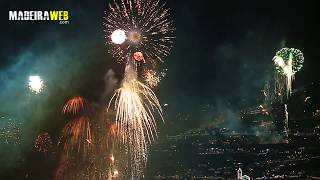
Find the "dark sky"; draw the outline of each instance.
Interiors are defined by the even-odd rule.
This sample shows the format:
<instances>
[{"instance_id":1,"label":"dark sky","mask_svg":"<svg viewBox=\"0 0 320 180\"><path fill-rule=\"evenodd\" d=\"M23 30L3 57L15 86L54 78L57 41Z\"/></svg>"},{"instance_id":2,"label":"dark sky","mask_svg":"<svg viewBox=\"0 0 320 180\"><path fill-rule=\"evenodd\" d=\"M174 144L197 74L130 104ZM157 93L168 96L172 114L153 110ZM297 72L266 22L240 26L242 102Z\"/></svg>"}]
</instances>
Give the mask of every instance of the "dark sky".
<instances>
[{"instance_id":1,"label":"dark sky","mask_svg":"<svg viewBox=\"0 0 320 180\"><path fill-rule=\"evenodd\" d=\"M266 80L273 78L273 66L272 59L278 49L284 46L298 48L304 53L305 61L303 69L296 76L295 88L299 88L314 82L319 82L319 52L317 45L319 41L319 16L317 16L318 7L315 1L306 3L287 1L249 1L169 0L168 4L176 27L176 39L170 56L165 59L164 67L168 68L167 76L156 90L161 102L170 104L165 109L165 116L166 124L161 126L166 127L165 133L181 132L211 121L215 115L229 111L236 114L240 109L255 105L260 97L260 92ZM0 52L0 113L10 116L23 124L25 146L27 150L36 134L43 131L48 131L53 134L57 133L65 123L61 113L61 107L67 99L75 95L81 95L85 97L99 105L104 105L110 97L113 88L110 78L120 80L123 72L123 66L116 64L114 60L107 52L104 36L103 18L108 2L104 1L84 1L56 3L41 1L19 1L11 0L0 2L1 15ZM70 25L61 25L51 22L8 21L8 10L54 10L68 10L70 14ZM30 74L38 74L46 81L45 93L35 96L27 91L26 82ZM202 108L209 104L213 112L203 113ZM110 73L111 69L115 72L114 76Z\"/></svg>"}]
</instances>

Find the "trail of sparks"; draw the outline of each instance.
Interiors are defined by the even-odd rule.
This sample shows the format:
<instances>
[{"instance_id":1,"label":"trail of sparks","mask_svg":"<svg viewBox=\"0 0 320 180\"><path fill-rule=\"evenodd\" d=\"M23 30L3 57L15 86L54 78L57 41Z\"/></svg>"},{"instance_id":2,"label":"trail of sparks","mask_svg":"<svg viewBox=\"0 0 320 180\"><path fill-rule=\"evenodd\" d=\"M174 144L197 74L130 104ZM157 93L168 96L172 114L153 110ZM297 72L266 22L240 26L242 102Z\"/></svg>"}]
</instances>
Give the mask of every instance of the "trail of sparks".
<instances>
[{"instance_id":1,"label":"trail of sparks","mask_svg":"<svg viewBox=\"0 0 320 180\"><path fill-rule=\"evenodd\" d=\"M74 115L79 113L83 111L89 111L91 109L90 104L85 98L78 96L77 96L67 101L68 102L64 105L63 109L63 113L66 114L72 114Z\"/></svg>"},{"instance_id":2,"label":"trail of sparks","mask_svg":"<svg viewBox=\"0 0 320 180\"><path fill-rule=\"evenodd\" d=\"M284 124L284 129L285 137L288 137L289 129L289 115L287 105L286 103L284 106L285 115Z\"/></svg>"},{"instance_id":3,"label":"trail of sparks","mask_svg":"<svg viewBox=\"0 0 320 180\"><path fill-rule=\"evenodd\" d=\"M282 72L285 77L285 87L287 88L285 88L287 95L287 97L291 94L292 90L292 83L294 80L293 64L292 59L292 54L290 54L289 59L286 64L284 61L281 57L275 57L274 59L274 63L279 67L280 67ZM280 81L279 81L280 83L282 82ZM284 86L284 85L280 85L283 86Z\"/></svg>"},{"instance_id":4,"label":"trail of sparks","mask_svg":"<svg viewBox=\"0 0 320 180\"><path fill-rule=\"evenodd\" d=\"M64 152L66 152L68 156L69 155L75 151L78 153L83 154L85 155L92 142L92 140L90 128L89 118L85 117L82 117L72 120L63 128L62 133L61 139L59 143L61 143L61 140L65 140L63 150L64 148Z\"/></svg>"},{"instance_id":5,"label":"trail of sparks","mask_svg":"<svg viewBox=\"0 0 320 180\"><path fill-rule=\"evenodd\" d=\"M163 121L161 106L154 92L147 86L138 81L135 69L132 64L127 64L125 71L125 76L121 88L118 89L110 101L108 108L109 109L112 101L115 100L116 120L119 130L119 136L123 143L127 145L126 149L130 157L130 161L131 177L140 177L147 162L148 150L148 144L152 142L156 135L156 124L153 112L155 110L157 111Z\"/></svg>"},{"instance_id":6,"label":"trail of sparks","mask_svg":"<svg viewBox=\"0 0 320 180\"><path fill-rule=\"evenodd\" d=\"M74 116L73 119L68 122L63 129L62 132L59 143L65 143L63 148L65 153L66 153L68 157L71 153L76 152L80 154L86 155L88 149L92 143L92 140L90 126L89 112L91 111L91 104L84 98L80 96L76 96L67 101L63 108L63 114L70 114Z\"/></svg>"}]
</instances>

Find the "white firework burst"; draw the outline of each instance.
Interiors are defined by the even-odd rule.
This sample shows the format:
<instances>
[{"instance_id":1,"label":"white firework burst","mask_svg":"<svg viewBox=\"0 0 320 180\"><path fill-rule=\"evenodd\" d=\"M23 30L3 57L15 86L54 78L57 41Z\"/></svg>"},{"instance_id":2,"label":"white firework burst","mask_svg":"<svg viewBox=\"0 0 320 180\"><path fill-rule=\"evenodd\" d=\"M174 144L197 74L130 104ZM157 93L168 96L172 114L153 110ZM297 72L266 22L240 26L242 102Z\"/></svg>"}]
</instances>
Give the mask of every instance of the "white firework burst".
<instances>
[{"instance_id":1,"label":"white firework burst","mask_svg":"<svg viewBox=\"0 0 320 180\"><path fill-rule=\"evenodd\" d=\"M163 58L169 54L172 46L174 37L173 33L175 29L172 20L170 20L170 14L168 9L165 4L160 3L160 0L115 0L109 4L109 10L107 10L104 24L106 28L106 38L109 51L118 61L126 63L127 56L132 56L136 52L142 52L147 64L153 65L157 62L163 62ZM116 38L114 37L115 33L117 34Z\"/></svg>"}]
</instances>

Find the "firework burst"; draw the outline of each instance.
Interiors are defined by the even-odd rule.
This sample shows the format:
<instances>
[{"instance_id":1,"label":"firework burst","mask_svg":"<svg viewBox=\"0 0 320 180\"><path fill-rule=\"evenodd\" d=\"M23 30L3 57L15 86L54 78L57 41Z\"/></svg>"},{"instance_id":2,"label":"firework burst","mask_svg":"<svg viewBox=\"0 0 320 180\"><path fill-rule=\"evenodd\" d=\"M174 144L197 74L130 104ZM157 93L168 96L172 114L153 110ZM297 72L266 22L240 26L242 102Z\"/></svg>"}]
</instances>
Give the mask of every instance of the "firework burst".
<instances>
[{"instance_id":1,"label":"firework burst","mask_svg":"<svg viewBox=\"0 0 320 180\"><path fill-rule=\"evenodd\" d=\"M152 87L152 88L157 86L161 79L161 77L157 75L156 71L150 70L146 70L144 73L144 78L147 84L151 87Z\"/></svg>"},{"instance_id":2,"label":"firework burst","mask_svg":"<svg viewBox=\"0 0 320 180\"><path fill-rule=\"evenodd\" d=\"M62 135L61 139L65 139L64 148L63 146L64 151L68 154L73 153L71 152L76 151L79 153L86 153L92 142L92 140L90 128L89 118L85 117L81 117L68 122L67 124L63 129L62 131Z\"/></svg>"},{"instance_id":3,"label":"firework burst","mask_svg":"<svg viewBox=\"0 0 320 180\"><path fill-rule=\"evenodd\" d=\"M77 96L67 101L68 102L64 105L63 109L63 113L66 114L74 114L72 115L78 114L84 111L87 111L91 109L91 105L90 104L85 98L78 96Z\"/></svg>"},{"instance_id":4,"label":"firework burst","mask_svg":"<svg viewBox=\"0 0 320 180\"><path fill-rule=\"evenodd\" d=\"M143 170L146 164L148 152L148 144L151 143L156 135L156 125L155 118L153 114L153 110L157 111L163 121L161 106L156 96L150 88L137 80L137 74L133 65L128 63L125 70L125 76L120 89L118 89L110 101L108 108L109 109L111 102L115 99L116 118L116 122L119 129L119 133L120 139L126 146L125 150L128 152L129 156L131 175L133 177L138 177L143 174Z\"/></svg>"},{"instance_id":5,"label":"firework burst","mask_svg":"<svg viewBox=\"0 0 320 180\"><path fill-rule=\"evenodd\" d=\"M282 48L277 52L275 57L274 60L276 66L276 70L281 74L287 74L287 70L283 68L286 64L287 65L291 64L292 68L292 74L294 74L301 70L303 66L304 58L303 54L299 49L289 48Z\"/></svg>"},{"instance_id":6,"label":"firework burst","mask_svg":"<svg viewBox=\"0 0 320 180\"><path fill-rule=\"evenodd\" d=\"M286 91L287 97L291 94L292 90L292 84L294 80L294 77L295 73L299 71L303 66L304 58L302 53L300 50L292 48L283 48L277 52L275 57L273 59L277 72L276 79L276 92L277 90L280 95L284 91Z\"/></svg>"},{"instance_id":7,"label":"firework burst","mask_svg":"<svg viewBox=\"0 0 320 180\"><path fill-rule=\"evenodd\" d=\"M28 86L31 92L32 92L36 94L40 94L42 91L45 85L44 86L44 81L39 77L41 76L29 76L29 79Z\"/></svg>"},{"instance_id":8,"label":"firework burst","mask_svg":"<svg viewBox=\"0 0 320 180\"><path fill-rule=\"evenodd\" d=\"M7 116L4 115L0 117L0 141L2 144L13 145L19 145L21 141L21 124L16 122L11 118Z\"/></svg>"},{"instance_id":9,"label":"firework burst","mask_svg":"<svg viewBox=\"0 0 320 180\"><path fill-rule=\"evenodd\" d=\"M124 145L124 149L129 161L127 170L131 172L131 177L140 177L146 164L148 152L148 146L154 139L156 135L156 123L153 113L157 112L163 121L162 108L155 94L148 86L152 88L157 86L161 79L162 74L157 74L154 69L158 62L163 62L163 60L170 52L173 42L175 29L171 20L169 10L165 4L160 3L160 0L114 0L109 6L109 10L106 14L104 22L108 49L110 54L119 62L126 64L125 71L125 76L120 87L115 93L109 102L108 109L113 101L115 102L116 120L116 124L114 127L117 131L110 130L110 137L116 134ZM147 85L140 82L140 77L144 78Z\"/></svg>"},{"instance_id":10,"label":"firework burst","mask_svg":"<svg viewBox=\"0 0 320 180\"><path fill-rule=\"evenodd\" d=\"M47 157L47 153L50 151L53 146L52 140L49 134L50 133L44 132L46 133L40 134L38 135L35 141L34 148L35 146L35 148L38 152L42 152L44 154L45 158Z\"/></svg>"},{"instance_id":11,"label":"firework burst","mask_svg":"<svg viewBox=\"0 0 320 180\"><path fill-rule=\"evenodd\" d=\"M59 143L64 142L64 150L68 155L73 152L76 152L82 154L86 154L88 150L92 143L92 140L90 126L90 120L87 113L91 111L91 106L89 102L83 97L77 96L67 101L63 108L63 113L70 114L74 115L73 119L68 122L63 129L62 132Z\"/></svg>"},{"instance_id":12,"label":"firework burst","mask_svg":"<svg viewBox=\"0 0 320 180\"><path fill-rule=\"evenodd\" d=\"M104 24L106 28L106 36L109 52L119 61L125 62L127 56L132 57L136 51L143 54L146 63L150 65L154 64L158 61L163 62L163 58L169 54L172 46L174 37L173 33L175 29L171 20L169 10L165 4L161 4L159 0L115 0L109 5L109 9L106 15Z\"/></svg>"}]
</instances>

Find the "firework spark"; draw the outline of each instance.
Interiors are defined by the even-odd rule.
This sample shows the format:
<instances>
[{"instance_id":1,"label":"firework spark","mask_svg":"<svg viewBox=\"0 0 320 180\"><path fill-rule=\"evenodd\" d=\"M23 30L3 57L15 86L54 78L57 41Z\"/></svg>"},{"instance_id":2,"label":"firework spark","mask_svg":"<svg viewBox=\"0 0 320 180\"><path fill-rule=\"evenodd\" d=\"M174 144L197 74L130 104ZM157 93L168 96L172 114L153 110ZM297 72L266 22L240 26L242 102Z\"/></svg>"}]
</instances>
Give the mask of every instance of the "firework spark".
<instances>
[{"instance_id":1,"label":"firework spark","mask_svg":"<svg viewBox=\"0 0 320 180\"><path fill-rule=\"evenodd\" d=\"M155 118L152 111L156 110L160 116L163 121L162 113L162 109L160 104L156 96L151 89L137 80L137 74L135 70L134 65L128 63L125 70L125 76L120 89L118 89L110 101L108 108L109 109L111 102L115 99L116 118L116 122L119 127L119 136L123 143L127 145L126 150L130 156L130 163L131 173L132 177L139 177L143 172L147 160L148 144L151 143L156 135L156 125Z\"/></svg>"},{"instance_id":2,"label":"firework spark","mask_svg":"<svg viewBox=\"0 0 320 180\"><path fill-rule=\"evenodd\" d=\"M95 162L96 150L93 145L93 140L91 130L90 118L86 116L77 116L68 122L63 129L59 140L58 145L62 145L62 155L57 169L54 175L54 180L67 179L95 179L94 176L97 171Z\"/></svg>"},{"instance_id":3,"label":"firework spark","mask_svg":"<svg viewBox=\"0 0 320 180\"><path fill-rule=\"evenodd\" d=\"M0 142L3 144L12 145L16 145L20 144L21 138L21 124L17 123L11 118L7 116L4 115L0 117Z\"/></svg>"},{"instance_id":4,"label":"firework spark","mask_svg":"<svg viewBox=\"0 0 320 180\"><path fill-rule=\"evenodd\" d=\"M120 127L119 127L118 123L115 122L113 123L112 124L108 126L107 131L106 141L108 149L110 150L113 155L114 151L118 148L120 138L119 140L120 135L119 130Z\"/></svg>"},{"instance_id":5,"label":"firework spark","mask_svg":"<svg viewBox=\"0 0 320 180\"><path fill-rule=\"evenodd\" d=\"M64 128L63 128L59 143L63 140L64 142L64 150L67 154L68 155L75 151L78 153L82 154L86 154L88 149L92 143L92 140L90 126L90 120L87 113L91 111L91 105L85 98L78 96L67 101L63 108L63 113L66 114L71 114L76 116L75 118L68 122Z\"/></svg>"},{"instance_id":6,"label":"firework spark","mask_svg":"<svg viewBox=\"0 0 320 180\"><path fill-rule=\"evenodd\" d=\"M44 86L44 81L39 77L41 76L29 76L29 79L28 86L30 90L31 91L35 93L36 94L42 93L40 92L43 90Z\"/></svg>"},{"instance_id":7,"label":"firework spark","mask_svg":"<svg viewBox=\"0 0 320 180\"><path fill-rule=\"evenodd\" d=\"M282 94L282 91L286 90L287 96L287 97L291 94L292 90L292 84L294 80L294 77L295 73L299 71L303 66L304 58L302 53L300 50L292 48L283 48L277 52L275 57L273 59L278 74L276 77L277 86L276 86L278 93Z\"/></svg>"},{"instance_id":8,"label":"firework spark","mask_svg":"<svg viewBox=\"0 0 320 180\"><path fill-rule=\"evenodd\" d=\"M161 79L161 77L157 75L157 73L155 71L151 70L146 70L144 74L144 78L147 84L151 87L152 87L152 88L157 86Z\"/></svg>"},{"instance_id":9,"label":"firework spark","mask_svg":"<svg viewBox=\"0 0 320 180\"><path fill-rule=\"evenodd\" d=\"M172 21L170 19L169 9L165 7L165 4L161 4L159 0L114 0L109 6L109 10L105 17L106 34L107 44L109 48L109 52L119 61L125 62L127 56L132 56L136 52L141 52L147 60L147 64L153 64L158 61L163 62L163 58L168 55L172 46L174 37L173 35L174 29Z\"/></svg>"},{"instance_id":10,"label":"firework spark","mask_svg":"<svg viewBox=\"0 0 320 180\"><path fill-rule=\"evenodd\" d=\"M64 150L68 155L75 151L79 153L86 153L88 149L92 143L92 140L90 128L90 122L89 118L85 117L82 117L69 121L66 126L63 128L60 142L61 144L61 140L65 140L64 146Z\"/></svg>"},{"instance_id":11,"label":"firework spark","mask_svg":"<svg viewBox=\"0 0 320 180\"><path fill-rule=\"evenodd\" d=\"M119 127L117 123L113 123L110 127L109 131L108 132L109 135L107 136L110 137L113 141L118 138L116 137L119 137Z\"/></svg>"},{"instance_id":12,"label":"firework spark","mask_svg":"<svg viewBox=\"0 0 320 180\"><path fill-rule=\"evenodd\" d=\"M284 128L285 136L288 137L289 127L289 115L287 107L287 104L285 104L284 107L285 115L284 124Z\"/></svg>"},{"instance_id":13,"label":"firework spark","mask_svg":"<svg viewBox=\"0 0 320 180\"><path fill-rule=\"evenodd\" d=\"M52 140L49 134L50 133L44 132L46 133L40 134L38 135L35 141L35 144L34 145L37 151L40 152L44 153L45 159L47 156L47 152L50 151L50 150L53 146Z\"/></svg>"},{"instance_id":14,"label":"firework spark","mask_svg":"<svg viewBox=\"0 0 320 180\"><path fill-rule=\"evenodd\" d=\"M274 58L274 62L276 66L281 67L282 71L283 71L283 75L285 76L286 89L287 95L288 97L291 93L292 89L292 83L294 79L294 75L292 65L292 58L291 55L289 59L287 63L287 65L281 57L276 57Z\"/></svg>"},{"instance_id":15,"label":"firework spark","mask_svg":"<svg viewBox=\"0 0 320 180\"><path fill-rule=\"evenodd\" d=\"M82 158L81 159L67 156L66 154L63 154L60 159L60 161L56 170L54 174L53 180L63 180L67 179L78 180L87 180L96 179L100 179L102 178L97 178L97 171L94 164L93 159L92 157ZM104 176L98 176L101 177L106 177Z\"/></svg>"},{"instance_id":16,"label":"firework spark","mask_svg":"<svg viewBox=\"0 0 320 180\"><path fill-rule=\"evenodd\" d=\"M87 111L91 109L90 103L84 98L79 96L77 96L67 101L63 108L63 113L66 114L72 114L74 115L80 113L84 111Z\"/></svg>"}]
</instances>

